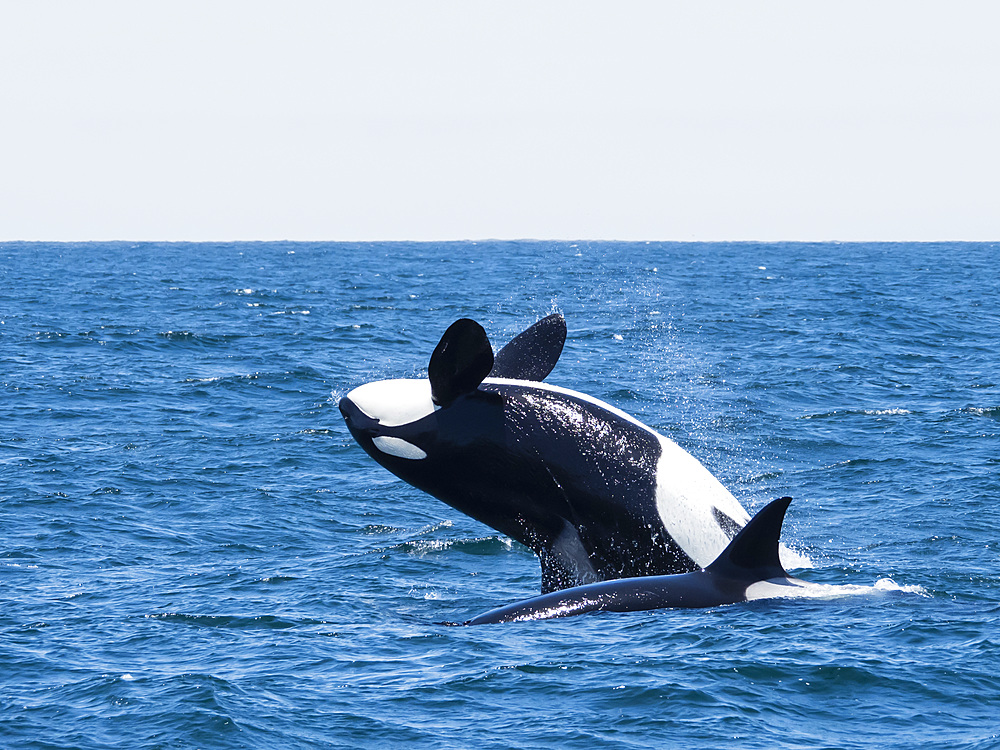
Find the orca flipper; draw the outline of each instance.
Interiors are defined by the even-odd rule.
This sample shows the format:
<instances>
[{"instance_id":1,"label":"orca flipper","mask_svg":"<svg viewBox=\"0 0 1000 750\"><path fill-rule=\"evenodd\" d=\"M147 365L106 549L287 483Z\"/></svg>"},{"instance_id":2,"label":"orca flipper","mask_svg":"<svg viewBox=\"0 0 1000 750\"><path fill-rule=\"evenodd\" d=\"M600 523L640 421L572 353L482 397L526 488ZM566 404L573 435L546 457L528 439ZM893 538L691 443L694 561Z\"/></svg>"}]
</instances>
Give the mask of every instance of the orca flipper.
<instances>
[{"instance_id":1,"label":"orca flipper","mask_svg":"<svg viewBox=\"0 0 1000 750\"><path fill-rule=\"evenodd\" d=\"M791 501L791 497L782 497L771 502L762 509L745 525L716 559L705 568L706 572L733 579L758 581L789 576L779 560L779 539L786 511Z\"/></svg>"},{"instance_id":2,"label":"orca flipper","mask_svg":"<svg viewBox=\"0 0 1000 750\"><path fill-rule=\"evenodd\" d=\"M432 401L439 406L446 406L453 402L457 397L476 390L482 381L490 372L494 364L494 357L489 340L482 326L471 319L463 318L450 325L433 351L428 368Z\"/></svg>"},{"instance_id":3,"label":"orca flipper","mask_svg":"<svg viewBox=\"0 0 1000 750\"><path fill-rule=\"evenodd\" d=\"M601 579L592 564L575 527L563 518L562 529L556 537L550 547L540 550L538 554L541 567L541 593L546 593L595 582Z\"/></svg>"},{"instance_id":4,"label":"orca flipper","mask_svg":"<svg viewBox=\"0 0 1000 750\"><path fill-rule=\"evenodd\" d=\"M540 320L515 337L496 353L490 377L533 381L540 382L551 372L560 357L567 335L566 321L561 314L555 313Z\"/></svg>"}]
</instances>

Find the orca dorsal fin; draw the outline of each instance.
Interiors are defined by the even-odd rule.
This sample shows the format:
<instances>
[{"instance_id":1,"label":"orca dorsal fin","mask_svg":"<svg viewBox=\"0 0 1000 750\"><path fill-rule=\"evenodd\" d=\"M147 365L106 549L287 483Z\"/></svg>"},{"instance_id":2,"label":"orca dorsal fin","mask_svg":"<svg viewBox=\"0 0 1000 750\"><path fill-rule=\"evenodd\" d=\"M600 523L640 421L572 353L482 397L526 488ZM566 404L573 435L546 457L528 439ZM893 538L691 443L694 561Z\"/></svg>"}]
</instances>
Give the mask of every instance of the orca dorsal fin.
<instances>
[{"instance_id":1,"label":"orca dorsal fin","mask_svg":"<svg viewBox=\"0 0 1000 750\"><path fill-rule=\"evenodd\" d=\"M732 540L722 553L709 565L705 568L706 572L739 579L764 580L788 576L779 559L779 539L786 511L791 501L791 497L782 497L771 502L759 511Z\"/></svg>"},{"instance_id":2,"label":"orca dorsal fin","mask_svg":"<svg viewBox=\"0 0 1000 750\"><path fill-rule=\"evenodd\" d=\"M447 406L459 396L476 390L493 367L494 357L490 343L483 327L471 319L464 318L453 322L445 332L431 355L428 368L432 399L438 406Z\"/></svg>"},{"instance_id":3,"label":"orca dorsal fin","mask_svg":"<svg viewBox=\"0 0 1000 750\"><path fill-rule=\"evenodd\" d=\"M560 357L567 335L566 321L561 314L555 313L540 320L519 334L509 342L496 354L490 377L535 381L540 382L551 372Z\"/></svg>"}]
</instances>

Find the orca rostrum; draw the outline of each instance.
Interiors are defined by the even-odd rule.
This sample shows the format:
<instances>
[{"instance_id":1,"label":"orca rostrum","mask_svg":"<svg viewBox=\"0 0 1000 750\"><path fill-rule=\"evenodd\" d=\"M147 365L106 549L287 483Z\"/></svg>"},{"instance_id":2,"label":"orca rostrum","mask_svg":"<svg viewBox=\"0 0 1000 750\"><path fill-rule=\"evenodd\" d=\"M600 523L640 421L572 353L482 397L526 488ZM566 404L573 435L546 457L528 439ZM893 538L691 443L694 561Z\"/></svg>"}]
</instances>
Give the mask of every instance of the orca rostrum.
<instances>
[{"instance_id":1,"label":"orca rostrum","mask_svg":"<svg viewBox=\"0 0 1000 750\"><path fill-rule=\"evenodd\" d=\"M711 563L750 518L738 501L699 461L671 441L620 410L591 396L542 382L555 367L567 337L563 316L555 313L538 321L494 354L484 328L471 319L459 319L446 330L430 357L427 379L382 380L354 388L338 405L355 440L374 460L405 481L532 549L540 557L543 592L612 579L694 572Z\"/></svg>"}]
</instances>

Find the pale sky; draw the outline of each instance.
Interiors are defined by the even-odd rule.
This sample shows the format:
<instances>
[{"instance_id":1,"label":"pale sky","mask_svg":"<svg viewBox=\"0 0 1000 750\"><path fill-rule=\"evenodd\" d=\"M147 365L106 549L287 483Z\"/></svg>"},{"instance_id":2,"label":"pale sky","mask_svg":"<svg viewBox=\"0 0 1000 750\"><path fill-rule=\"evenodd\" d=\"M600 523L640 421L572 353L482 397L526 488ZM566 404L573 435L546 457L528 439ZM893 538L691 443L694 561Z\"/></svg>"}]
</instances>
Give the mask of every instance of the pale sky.
<instances>
[{"instance_id":1,"label":"pale sky","mask_svg":"<svg viewBox=\"0 0 1000 750\"><path fill-rule=\"evenodd\" d=\"M848 0L626 1L246 1L0 0L0 240L339 240L508 238L682 240L1000 240L1000 2Z\"/></svg>"}]
</instances>

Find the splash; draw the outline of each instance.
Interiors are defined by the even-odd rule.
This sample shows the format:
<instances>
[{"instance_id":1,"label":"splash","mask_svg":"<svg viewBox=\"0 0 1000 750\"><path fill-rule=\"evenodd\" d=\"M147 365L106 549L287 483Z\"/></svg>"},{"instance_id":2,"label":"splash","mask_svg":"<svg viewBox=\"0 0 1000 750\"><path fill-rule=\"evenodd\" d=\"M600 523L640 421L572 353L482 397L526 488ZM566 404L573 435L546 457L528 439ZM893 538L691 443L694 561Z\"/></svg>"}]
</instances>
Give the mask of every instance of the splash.
<instances>
[{"instance_id":1,"label":"splash","mask_svg":"<svg viewBox=\"0 0 1000 750\"><path fill-rule=\"evenodd\" d=\"M802 598L828 600L857 596L869 595L880 592L896 592L917 594L923 596L930 596L924 588L916 585L900 585L887 578L882 578L869 586L857 584L822 584L796 579L762 581L751 585L746 592L747 601L776 598Z\"/></svg>"}]
</instances>

